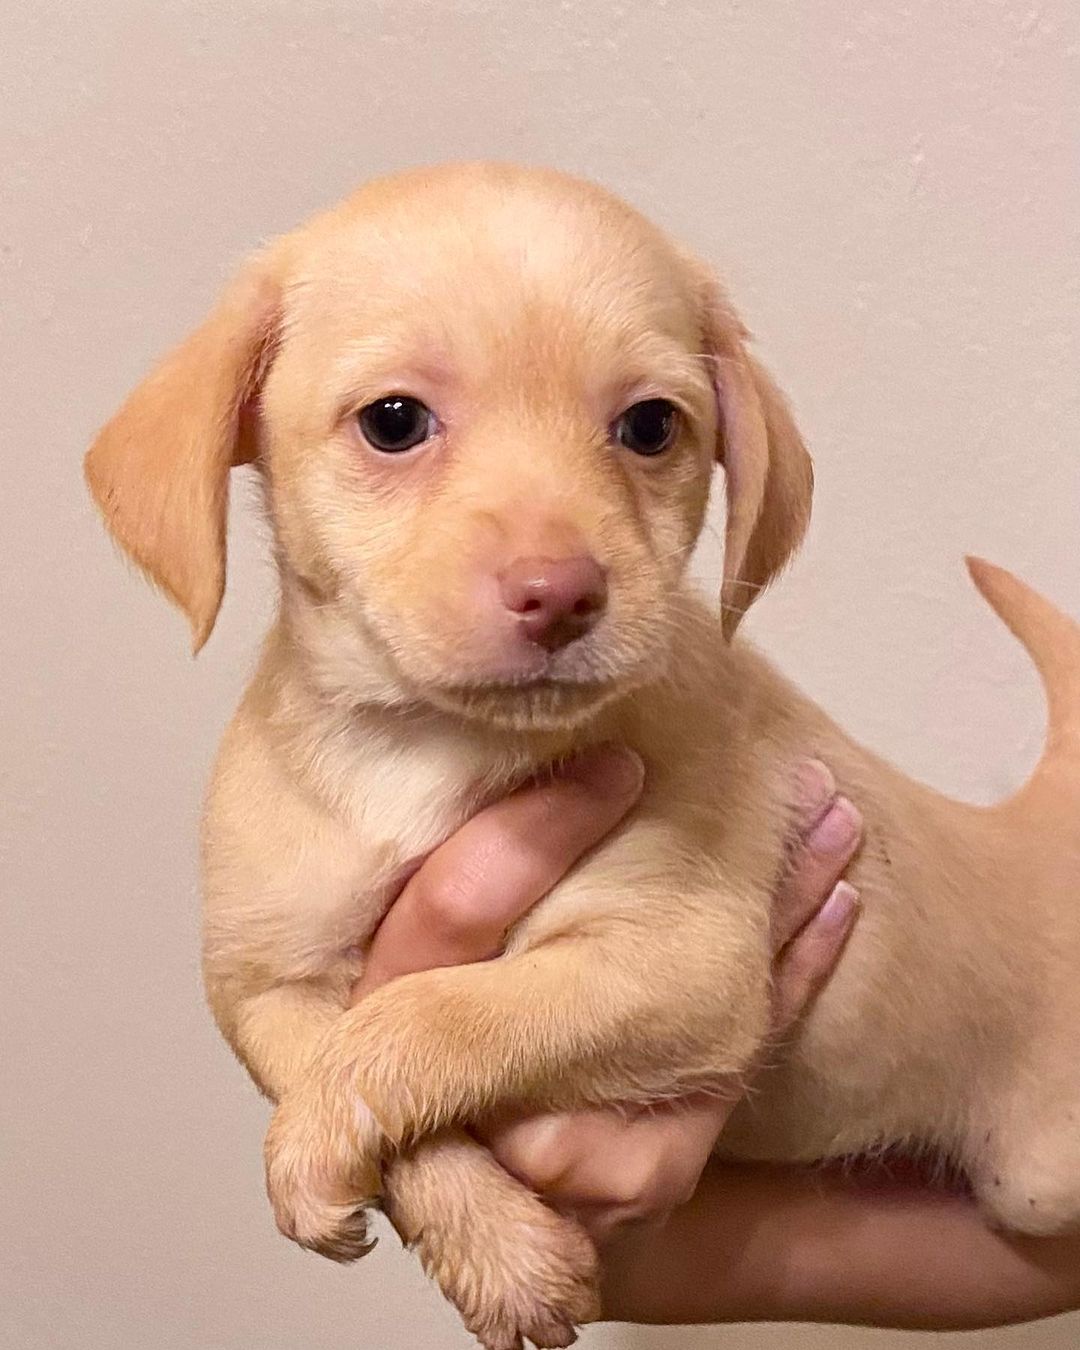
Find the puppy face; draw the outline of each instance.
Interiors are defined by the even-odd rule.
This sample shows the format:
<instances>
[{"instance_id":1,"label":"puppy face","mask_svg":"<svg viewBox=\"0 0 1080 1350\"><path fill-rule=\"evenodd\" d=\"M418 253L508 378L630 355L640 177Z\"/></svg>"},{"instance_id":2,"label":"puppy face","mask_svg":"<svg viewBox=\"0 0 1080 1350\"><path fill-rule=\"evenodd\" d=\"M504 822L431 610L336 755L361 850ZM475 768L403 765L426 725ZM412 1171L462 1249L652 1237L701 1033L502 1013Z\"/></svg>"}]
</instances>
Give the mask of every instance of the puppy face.
<instances>
[{"instance_id":1,"label":"puppy face","mask_svg":"<svg viewBox=\"0 0 1080 1350\"><path fill-rule=\"evenodd\" d=\"M737 613L797 542L809 503L809 463L779 399L742 347L742 330L702 269L629 208L594 187L552 173L463 165L376 183L258 258L206 325L157 372L104 431L88 458L88 477L119 540L191 614L199 642L209 630L223 581L224 481L231 463L256 457L264 474L283 580L286 619L327 685L343 697L420 701L501 724L545 726L570 723L663 669L677 608L673 602L704 513L711 471L718 454L728 466L728 601ZM216 518L195 538L169 535L170 512ZM161 438L187 453L162 464Z\"/></svg>"},{"instance_id":2,"label":"puppy face","mask_svg":"<svg viewBox=\"0 0 1080 1350\"><path fill-rule=\"evenodd\" d=\"M658 235L626 211L614 212L558 182L493 199L489 182L417 184L338 223L327 243L308 250L285 298L283 340L264 385L261 404L272 509L285 561L319 604L338 611L337 637L377 644L403 690L451 709L514 722L566 718L659 669L668 644L672 594L701 523L714 455L717 413L692 295L678 258Z\"/></svg>"}]
</instances>

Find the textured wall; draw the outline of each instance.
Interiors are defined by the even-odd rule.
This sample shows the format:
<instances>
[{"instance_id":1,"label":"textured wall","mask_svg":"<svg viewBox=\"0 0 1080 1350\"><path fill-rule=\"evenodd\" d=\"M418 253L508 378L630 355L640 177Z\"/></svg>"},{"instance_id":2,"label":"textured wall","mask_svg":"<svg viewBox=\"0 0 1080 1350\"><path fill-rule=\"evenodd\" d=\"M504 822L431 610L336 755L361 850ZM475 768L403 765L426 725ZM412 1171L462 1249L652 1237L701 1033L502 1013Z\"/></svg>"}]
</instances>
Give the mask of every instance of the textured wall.
<instances>
[{"instance_id":1,"label":"textured wall","mask_svg":"<svg viewBox=\"0 0 1080 1350\"><path fill-rule=\"evenodd\" d=\"M217 1041L198 994L193 834L201 780L270 605L257 528L243 502L235 514L235 566L220 630L197 666L186 660L183 623L119 568L84 499L78 469L84 443L152 357L196 321L233 263L261 237L287 227L372 173L419 161L482 154L556 163L603 179L716 260L799 411L819 461L817 523L800 565L752 621L757 637L855 731L945 788L984 797L1015 783L1037 749L1042 710L1024 661L968 589L959 559L970 548L1013 566L1080 613L1078 402L1077 10L1073 0L912 0L907 4L766 0L389 2L37 0L5 14L0 309L3 339L0 699L3 1078L1 1339L22 1349L404 1350L465 1345L452 1319L390 1242L354 1271L306 1258L273 1234L261 1192L259 1142L265 1111ZM595 1330L586 1347L909 1347L915 1337L771 1329L671 1333ZM1080 1321L963 1339L991 1350L1076 1345ZM716 573L715 547L707 541L701 567Z\"/></svg>"}]
</instances>

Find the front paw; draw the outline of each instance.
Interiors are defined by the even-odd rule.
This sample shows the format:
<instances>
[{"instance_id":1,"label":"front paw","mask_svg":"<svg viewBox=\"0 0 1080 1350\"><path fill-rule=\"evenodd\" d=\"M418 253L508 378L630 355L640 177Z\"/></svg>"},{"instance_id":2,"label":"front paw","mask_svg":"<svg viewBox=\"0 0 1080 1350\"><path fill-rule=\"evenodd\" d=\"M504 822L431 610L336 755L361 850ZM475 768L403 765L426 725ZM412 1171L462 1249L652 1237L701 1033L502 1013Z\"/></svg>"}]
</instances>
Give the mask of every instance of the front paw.
<instances>
[{"instance_id":1,"label":"front paw","mask_svg":"<svg viewBox=\"0 0 1080 1350\"><path fill-rule=\"evenodd\" d=\"M531 1206L518 1205L518 1213L503 1212L504 1232L484 1251L459 1252L457 1269L443 1265L439 1283L460 1309L465 1324L486 1350L522 1350L526 1339L541 1350L569 1347L577 1340L577 1328L600 1317L596 1248L576 1222L552 1213L530 1196Z\"/></svg>"},{"instance_id":2,"label":"front paw","mask_svg":"<svg viewBox=\"0 0 1080 1350\"><path fill-rule=\"evenodd\" d=\"M544 1350L571 1345L576 1338L576 1327L599 1316L597 1253L587 1234L576 1222L555 1213L505 1171L476 1142L462 1135L447 1134L423 1141L414 1151L397 1158L388 1170L387 1213L405 1243L417 1251L426 1270L460 1312L465 1323L486 1350L521 1350L526 1339Z\"/></svg>"},{"instance_id":3,"label":"front paw","mask_svg":"<svg viewBox=\"0 0 1080 1350\"><path fill-rule=\"evenodd\" d=\"M375 1243L369 1238L366 1211L381 1195L380 1134L371 1113L360 1103L350 1120L336 1119L326 1106L300 1093L284 1099L275 1111L266 1138L264 1152L267 1191L279 1230L299 1245L338 1262L350 1262L365 1254Z\"/></svg>"}]
</instances>

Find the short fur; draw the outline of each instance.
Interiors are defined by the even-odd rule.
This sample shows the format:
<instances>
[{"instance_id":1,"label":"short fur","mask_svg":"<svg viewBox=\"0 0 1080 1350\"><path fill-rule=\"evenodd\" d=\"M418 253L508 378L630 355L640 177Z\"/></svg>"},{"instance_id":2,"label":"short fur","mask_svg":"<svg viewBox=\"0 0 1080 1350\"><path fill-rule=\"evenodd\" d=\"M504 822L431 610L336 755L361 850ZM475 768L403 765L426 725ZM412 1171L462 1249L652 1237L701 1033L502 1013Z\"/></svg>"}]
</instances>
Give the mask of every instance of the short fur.
<instances>
[{"instance_id":1,"label":"short fur","mask_svg":"<svg viewBox=\"0 0 1080 1350\"><path fill-rule=\"evenodd\" d=\"M798 545L810 515L811 465L783 399L747 349L747 335L708 272L628 207L594 186L551 172L465 164L378 181L257 256L211 316L126 402L87 455L87 479L117 540L189 616L197 648L210 633L223 591L228 470L252 460L263 482L281 583L281 606L257 672L223 741L207 803L204 836L206 990L221 1031L276 1108L266 1144L268 1189L282 1231L337 1260L365 1251L364 1209L379 1198L488 1350L563 1345L597 1311L594 1252L584 1234L503 1172L462 1128L501 1102L553 1107L670 1097L746 1067L767 1027L770 897L787 821L790 766L809 752L824 758L867 817L867 842L851 873L866 909L842 964L782 1064L732 1121L721 1147L738 1156L811 1160L899 1142L936 1149L963 1165L993 1220L1028 1233L1052 1232L1080 1218L1080 982L1080 630L1005 572L971 561L975 584L1031 652L1049 690L1050 728L1044 759L1019 794L990 810L954 802L914 782L851 740L733 633L740 615ZM406 976L347 1009L366 943L406 869L485 802L582 746L612 739L634 746L648 767L643 798L629 818L518 925L502 961ZM607 569L609 609L592 633L553 655L523 656L491 596L498 572L517 557L560 557L585 550ZM380 458L359 436L355 410L388 392L409 392L438 412L439 435L413 456ZM688 589L683 570L702 524L713 460L725 467L728 513L722 622ZM607 428L631 401L663 395L681 408L676 446L648 461L612 443Z\"/></svg>"}]
</instances>

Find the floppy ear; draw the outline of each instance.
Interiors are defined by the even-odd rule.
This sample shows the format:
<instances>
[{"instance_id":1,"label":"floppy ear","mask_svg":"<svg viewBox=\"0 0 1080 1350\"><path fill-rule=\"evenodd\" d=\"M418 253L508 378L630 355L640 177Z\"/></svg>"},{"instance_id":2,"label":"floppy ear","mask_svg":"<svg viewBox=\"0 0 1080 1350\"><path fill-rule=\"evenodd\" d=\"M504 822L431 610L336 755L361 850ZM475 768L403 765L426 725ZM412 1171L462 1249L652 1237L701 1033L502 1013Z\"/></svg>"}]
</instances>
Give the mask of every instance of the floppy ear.
<instances>
[{"instance_id":1,"label":"floppy ear","mask_svg":"<svg viewBox=\"0 0 1080 1350\"><path fill-rule=\"evenodd\" d=\"M722 627L729 640L747 609L788 560L802 540L810 519L813 484L812 462L784 398L765 369L746 350L748 334L711 277L706 284L704 328L707 354L712 360L719 414L717 460L724 466L727 506L724 565Z\"/></svg>"},{"instance_id":2,"label":"floppy ear","mask_svg":"<svg viewBox=\"0 0 1080 1350\"><path fill-rule=\"evenodd\" d=\"M256 453L252 402L275 341L280 294L278 282L266 260L253 262L229 287L207 320L139 385L96 438L84 461L86 480L108 528L122 549L188 615L196 653L212 631L224 590L229 469L234 465L251 461Z\"/></svg>"}]
</instances>

